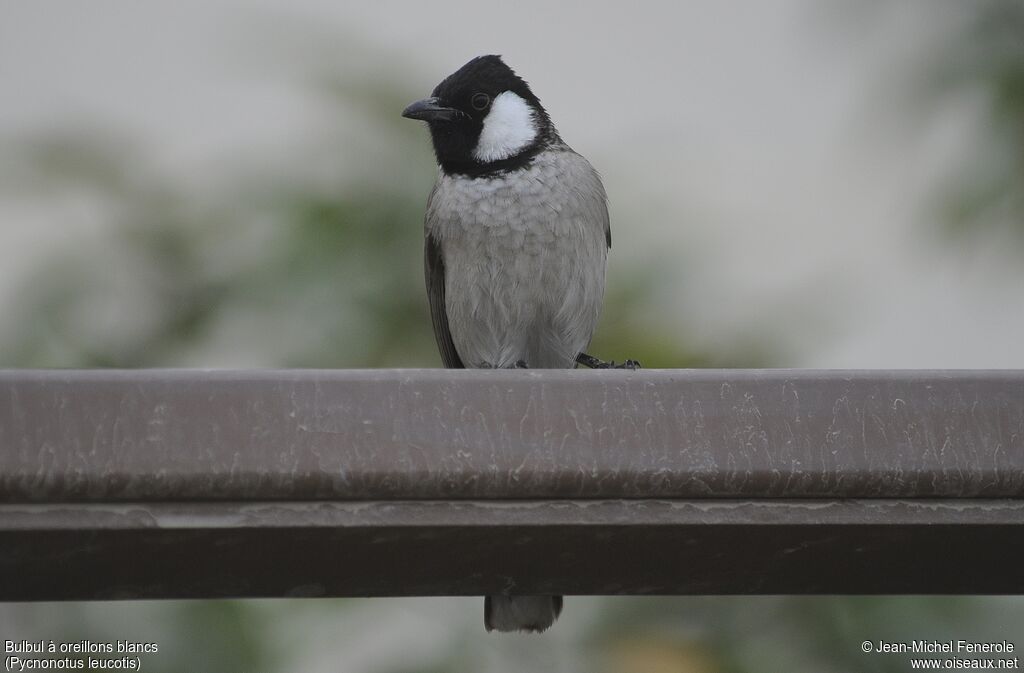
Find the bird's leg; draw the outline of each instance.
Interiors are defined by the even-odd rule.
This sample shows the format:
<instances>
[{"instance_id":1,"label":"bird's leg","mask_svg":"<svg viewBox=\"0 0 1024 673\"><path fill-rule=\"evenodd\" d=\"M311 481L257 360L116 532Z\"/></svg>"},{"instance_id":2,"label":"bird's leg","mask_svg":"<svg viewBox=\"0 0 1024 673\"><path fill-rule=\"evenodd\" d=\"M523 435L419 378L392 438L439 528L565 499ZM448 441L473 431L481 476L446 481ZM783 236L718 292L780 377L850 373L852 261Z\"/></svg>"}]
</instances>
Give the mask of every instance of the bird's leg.
<instances>
[{"instance_id":1,"label":"bird's leg","mask_svg":"<svg viewBox=\"0 0 1024 673\"><path fill-rule=\"evenodd\" d=\"M638 361L627 359L622 364L617 364L613 361L603 361L595 357L585 353L581 353L576 357L576 362L581 365L593 369L617 369L636 370L642 368Z\"/></svg>"}]
</instances>

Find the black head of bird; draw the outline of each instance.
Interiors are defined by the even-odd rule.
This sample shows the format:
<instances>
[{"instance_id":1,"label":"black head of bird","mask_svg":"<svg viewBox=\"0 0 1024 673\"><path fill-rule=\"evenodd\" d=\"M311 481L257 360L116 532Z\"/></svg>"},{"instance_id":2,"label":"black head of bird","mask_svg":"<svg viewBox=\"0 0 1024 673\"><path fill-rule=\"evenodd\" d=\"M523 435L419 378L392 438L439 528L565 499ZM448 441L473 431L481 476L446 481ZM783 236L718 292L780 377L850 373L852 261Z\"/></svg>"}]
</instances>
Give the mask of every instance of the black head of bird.
<instances>
[{"instance_id":1,"label":"black head of bird","mask_svg":"<svg viewBox=\"0 0 1024 673\"><path fill-rule=\"evenodd\" d=\"M517 168L559 138L545 110L526 82L521 78L496 55L475 57L436 86L430 97L412 103L401 113L404 117L426 121L429 126L436 157L443 170L449 174L475 175Z\"/></svg>"}]
</instances>

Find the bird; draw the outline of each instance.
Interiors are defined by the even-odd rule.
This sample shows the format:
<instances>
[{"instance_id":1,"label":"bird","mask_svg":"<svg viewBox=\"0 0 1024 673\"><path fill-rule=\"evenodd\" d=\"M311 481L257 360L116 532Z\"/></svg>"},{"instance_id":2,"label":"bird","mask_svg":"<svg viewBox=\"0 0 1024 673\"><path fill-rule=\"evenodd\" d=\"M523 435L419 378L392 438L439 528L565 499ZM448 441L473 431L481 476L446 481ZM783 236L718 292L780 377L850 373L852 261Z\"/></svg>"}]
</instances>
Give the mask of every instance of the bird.
<instances>
[{"instance_id":1,"label":"bird","mask_svg":"<svg viewBox=\"0 0 1024 673\"><path fill-rule=\"evenodd\" d=\"M435 86L431 95L406 107L401 116L427 122L438 167L436 182L428 198L424 223L424 262L426 287L434 333L445 368L574 368L578 363L593 367L615 366L584 354L596 327L603 303L607 258L611 237L607 197L602 181L590 162L563 141L543 105L527 83L496 54L475 57ZM562 611L562 596L500 595L485 597L485 626L487 630L540 632L550 627Z\"/></svg>"}]
</instances>

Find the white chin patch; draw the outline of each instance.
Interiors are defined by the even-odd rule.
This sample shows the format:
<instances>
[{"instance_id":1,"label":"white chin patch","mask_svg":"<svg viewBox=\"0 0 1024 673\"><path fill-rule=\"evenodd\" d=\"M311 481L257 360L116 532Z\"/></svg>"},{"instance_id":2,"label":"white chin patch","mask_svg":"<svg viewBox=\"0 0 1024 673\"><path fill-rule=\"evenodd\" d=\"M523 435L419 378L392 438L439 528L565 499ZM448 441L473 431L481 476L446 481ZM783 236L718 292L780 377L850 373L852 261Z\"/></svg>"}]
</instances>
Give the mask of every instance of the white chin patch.
<instances>
[{"instance_id":1,"label":"white chin patch","mask_svg":"<svg viewBox=\"0 0 1024 673\"><path fill-rule=\"evenodd\" d=\"M496 97L493 101L489 112L485 119L477 145L472 152L476 160L485 163L502 160L513 156L533 142L537 134L537 128L532 109L526 101L511 91L506 91Z\"/></svg>"}]
</instances>

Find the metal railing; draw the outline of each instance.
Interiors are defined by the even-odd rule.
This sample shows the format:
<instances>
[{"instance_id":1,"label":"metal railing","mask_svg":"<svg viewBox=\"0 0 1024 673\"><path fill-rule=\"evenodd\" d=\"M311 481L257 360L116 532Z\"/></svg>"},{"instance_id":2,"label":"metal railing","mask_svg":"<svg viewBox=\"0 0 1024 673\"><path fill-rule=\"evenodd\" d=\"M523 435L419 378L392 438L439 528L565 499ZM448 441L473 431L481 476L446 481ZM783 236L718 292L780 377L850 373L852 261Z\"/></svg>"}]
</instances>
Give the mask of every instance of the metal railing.
<instances>
[{"instance_id":1,"label":"metal railing","mask_svg":"<svg viewBox=\"0 0 1024 673\"><path fill-rule=\"evenodd\" d=\"M65 371L0 371L0 600L259 596L452 595L498 593L1024 593L1024 371L822 371L766 370L516 371L374 370L199 371L195 370Z\"/></svg>"}]
</instances>

